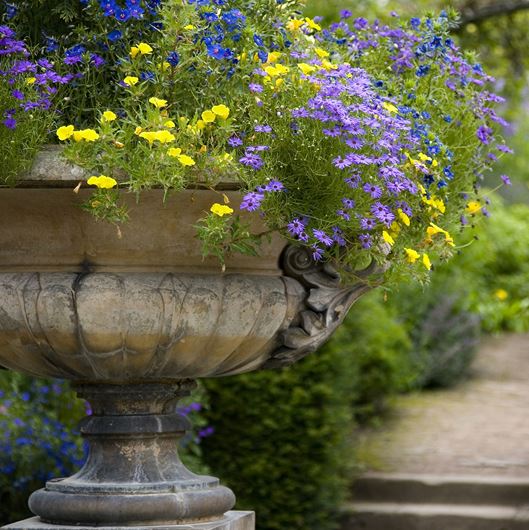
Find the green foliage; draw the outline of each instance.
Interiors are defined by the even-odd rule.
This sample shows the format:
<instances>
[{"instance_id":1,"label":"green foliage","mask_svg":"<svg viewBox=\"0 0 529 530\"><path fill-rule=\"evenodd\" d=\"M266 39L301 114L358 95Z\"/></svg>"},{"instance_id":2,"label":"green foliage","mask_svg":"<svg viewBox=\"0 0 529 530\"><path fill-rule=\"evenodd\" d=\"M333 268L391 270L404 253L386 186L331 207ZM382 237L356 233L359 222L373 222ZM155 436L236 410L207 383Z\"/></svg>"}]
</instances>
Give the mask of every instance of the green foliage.
<instances>
[{"instance_id":1,"label":"green foliage","mask_svg":"<svg viewBox=\"0 0 529 530\"><path fill-rule=\"evenodd\" d=\"M354 409L355 417L360 421L365 421L384 412L388 404L388 398L395 394L408 388L417 377L416 370L411 358L411 340L408 331L400 320L401 316L398 308L384 301L384 292L376 290L366 295L355 304L343 324L336 332L328 344L323 347L323 351L333 355L347 355L350 359L350 373L352 393L350 402Z\"/></svg>"},{"instance_id":2,"label":"green foliage","mask_svg":"<svg viewBox=\"0 0 529 530\"><path fill-rule=\"evenodd\" d=\"M210 396L211 410L208 417L216 432L215 436L204 443L204 456L212 470L233 488L238 498L238 508L258 510L258 530L330 530L337 527L337 511L347 492L350 457L349 437L352 417L350 404L354 385L351 356L336 349L315 353L296 365L281 371L263 372L226 379L210 380L205 383Z\"/></svg>"}]
</instances>

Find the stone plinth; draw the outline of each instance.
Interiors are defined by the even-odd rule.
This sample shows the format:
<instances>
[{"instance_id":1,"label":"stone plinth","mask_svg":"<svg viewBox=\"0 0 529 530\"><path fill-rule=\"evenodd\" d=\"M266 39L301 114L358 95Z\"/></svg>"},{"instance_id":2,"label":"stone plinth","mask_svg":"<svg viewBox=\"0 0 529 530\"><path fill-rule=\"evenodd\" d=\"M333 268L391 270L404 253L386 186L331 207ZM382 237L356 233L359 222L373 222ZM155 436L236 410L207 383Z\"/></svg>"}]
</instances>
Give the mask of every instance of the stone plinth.
<instances>
[{"instance_id":1,"label":"stone plinth","mask_svg":"<svg viewBox=\"0 0 529 530\"><path fill-rule=\"evenodd\" d=\"M255 530L255 512L232 511L226 513L224 517L220 520L213 522L194 524L163 526L152 526L146 527L142 526L112 527L97 527L101 530L201 530ZM36 517L2 527L5 530L94 530L94 527L72 526L55 525L42 522L38 517Z\"/></svg>"}]
</instances>

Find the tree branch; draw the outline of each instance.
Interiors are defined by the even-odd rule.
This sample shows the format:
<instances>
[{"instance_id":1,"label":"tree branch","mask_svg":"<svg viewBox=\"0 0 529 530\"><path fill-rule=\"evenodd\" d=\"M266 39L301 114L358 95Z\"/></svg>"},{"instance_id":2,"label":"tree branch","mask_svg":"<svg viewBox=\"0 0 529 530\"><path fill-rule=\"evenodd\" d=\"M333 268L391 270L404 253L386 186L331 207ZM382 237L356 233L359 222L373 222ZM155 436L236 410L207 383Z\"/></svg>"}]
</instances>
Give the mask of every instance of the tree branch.
<instances>
[{"instance_id":1,"label":"tree branch","mask_svg":"<svg viewBox=\"0 0 529 530\"><path fill-rule=\"evenodd\" d=\"M460 21L460 26L464 26L473 23L478 23L487 19L499 16L511 14L522 10L529 9L529 0L506 0L502 2L495 2L489 5L477 8L469 8L463 9Z\"/></svg>"}]
</instances>

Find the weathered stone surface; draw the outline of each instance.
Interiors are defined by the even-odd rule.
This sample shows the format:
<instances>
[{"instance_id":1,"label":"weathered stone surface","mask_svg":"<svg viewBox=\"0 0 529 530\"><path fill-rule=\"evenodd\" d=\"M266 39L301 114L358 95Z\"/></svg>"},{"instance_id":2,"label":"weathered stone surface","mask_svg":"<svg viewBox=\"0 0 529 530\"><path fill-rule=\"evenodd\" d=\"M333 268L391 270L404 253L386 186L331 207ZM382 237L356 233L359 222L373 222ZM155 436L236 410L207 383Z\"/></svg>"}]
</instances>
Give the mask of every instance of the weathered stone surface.
<instances>
[{"instance_id":1,"label":"weathered stone surface","mask_svg":"<svg viewBox=\"0 0 529 530\"><path fill-rule=\"evenodd\" d=\"M247 512L234 511L226 513L220 521L193 524L162 526L119 526L98 527L102 530L202 530L255 530L255 517L254 512ZM3 527L3 529L16 530L94 530L94 526L81 526L75 525L69 526L48 524L40 521L39 517L35 517L20 522L9 525Z\"/></svg>"},{"instance_id":2,"label":"weathered stone surface","mask_svg":"<svg viewBox=\"0 0 529 530\"><path fill-rule=\"evenodd\" d=\"M256 369L263 365L278 345L278 334L287 327L295 316L290 305L295 309L299 302L290 289L290 301L282 278L252 275L128 274L95 273L86 275L53 273L29 274L0 274L0 365L30 374L88 381L124 382L131 380L174 380L232 374ZM298 294L301 299L303 292L301 288Z\"/></svg>"},{"instance_id":3,"label":"weathered stone surface","mask_svg":"<svg viewBox=\"0 0 529 530\"><path fill-rule=\"evenodd\" d=\"M80 431L89 446L89 455L83 468L72 477L49 480L44 488L32 494L29 501L30 510L48 523L114 526L131 524L158 525L184 524L219 519L235 505L235 496L214 477L197 475L188 470L180 460L177 450L179 440L190 427L189 421L175 411L178 400L188 395L195 385L191 380L177 382L111 385L105 384L76 384L75 388L80 396L91 404L93 414L82 421Z\"/></svg>"}]
</instances>

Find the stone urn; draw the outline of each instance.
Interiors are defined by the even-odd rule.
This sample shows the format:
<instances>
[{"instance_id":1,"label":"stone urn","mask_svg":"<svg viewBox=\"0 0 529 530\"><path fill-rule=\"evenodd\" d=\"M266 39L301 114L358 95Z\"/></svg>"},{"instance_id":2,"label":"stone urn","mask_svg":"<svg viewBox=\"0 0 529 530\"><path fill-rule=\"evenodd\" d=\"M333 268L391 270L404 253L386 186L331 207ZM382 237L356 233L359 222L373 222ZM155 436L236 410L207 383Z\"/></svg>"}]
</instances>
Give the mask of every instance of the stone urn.
<instances>
[{"instance_id":1,"label":"stone urn","mask_svg":"<svg viewBox=\"0 0 529 530\"><path fill-rule=\"evenodd\" d=\"M332 266L314 263L307 251L277 238L263 246L260 257L237 256L228 261L224 272L215 259L203 259L193 226L221 195L213 190L190 190L170 196L164 203L162 190L145 191L138 203L130 193L123 196L130 206L130 221L117 232L116 227L98 221L79 207L89 191L72 192L76 184L84 178L82 171L63 162L53 148L40 154L30 175L15 188L0 191L0 366L37 376L70 379L79 396L90 403L94 414L84 419L79 429L89 445L89 455L84 467L71 477L53 479L30 497L29 506L36 517L4 527L14 529L123 527L211 530L253 530L254 513L232 511L236 497L214 477L196 475L181 464L176 444L190 426L187 420L176 412L177 401L193 389L196 379L223 376L288 365L317 349L336 329L355 300L369 288L364 279L373 272L371 267L359 273L357 285L342 286ZM236 187L227 183L223 189L235 206L241 199Z\"/></svg>"}]
</instances>

